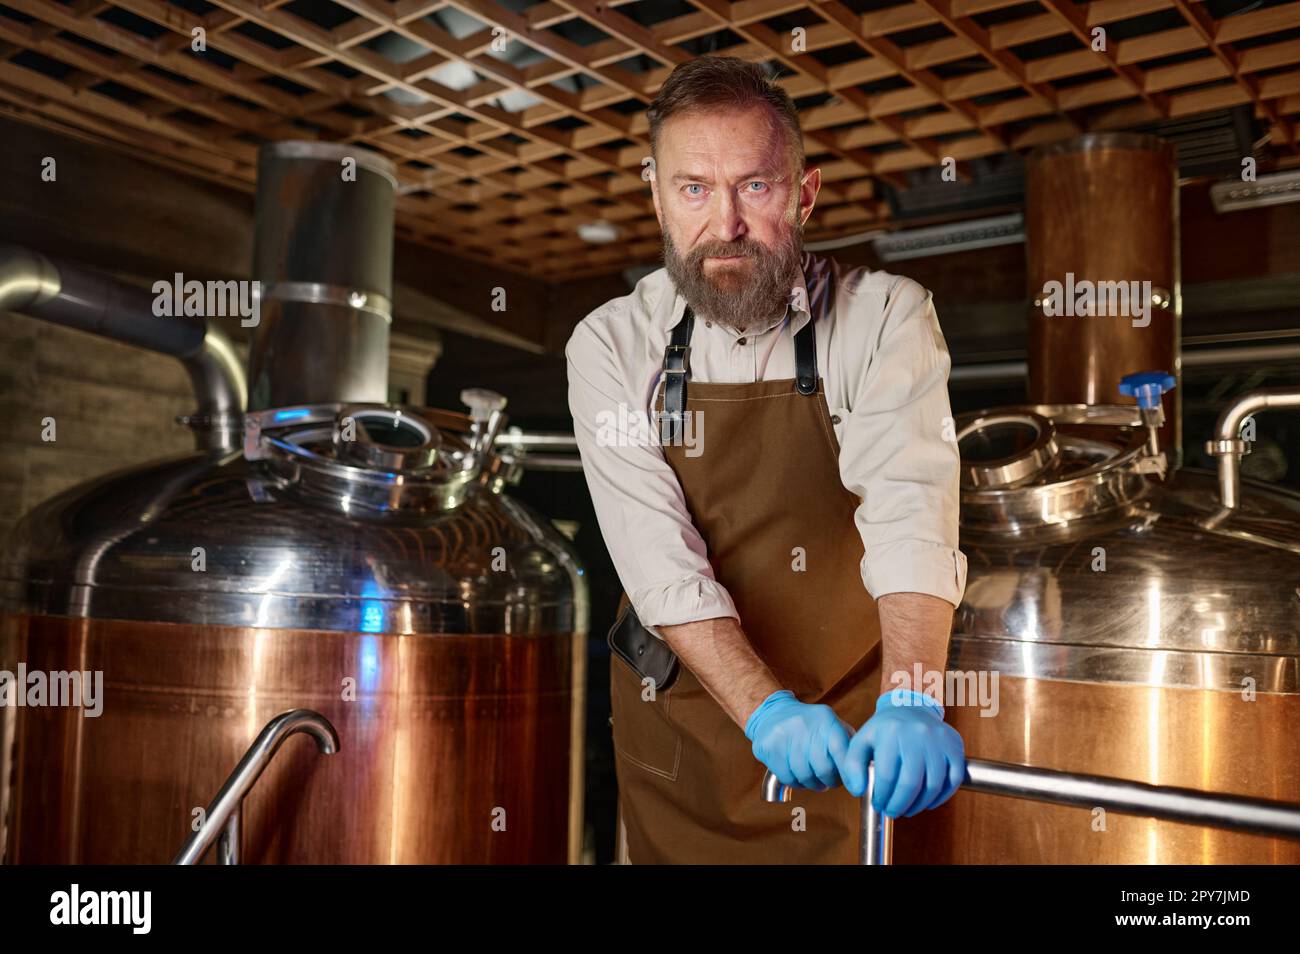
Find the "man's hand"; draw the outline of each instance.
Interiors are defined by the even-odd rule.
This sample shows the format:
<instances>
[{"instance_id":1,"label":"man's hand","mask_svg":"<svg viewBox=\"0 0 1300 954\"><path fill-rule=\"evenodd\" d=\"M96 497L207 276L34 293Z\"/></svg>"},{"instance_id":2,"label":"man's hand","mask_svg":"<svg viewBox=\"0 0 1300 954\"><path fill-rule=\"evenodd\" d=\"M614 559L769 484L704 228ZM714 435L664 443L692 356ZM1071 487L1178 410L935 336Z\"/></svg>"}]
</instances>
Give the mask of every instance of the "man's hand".
<instances>
[{"instance_id":1,"label":"man's hand","mask_svg":"<svg viewBox=\"0 0 1300 954\"><path fill-rule=\"evenodd\" d=\"M851 739L845 759L840 763L845 787L854 796L861 797L866 789L868 764L874 761L875 781L872 802L873 808L891 818L911 816L944 803L964 781L966 769L963 742L959 733L943 721L943 708L937 701L910 690L896 689L878 698L875 713Z\"/></svg>"},{"instance_id":2,"label":"man's hand","mask_svg":"<svg viewBox=\"0 0 1300 954\"><path fill-rule=\"evenodd\" d=\"M745 723L745 736L752 741L754 756L774 773L783 784L823 790L840 784L839 766L848 754L849 730L828 706L800 703L789 690L778 690L763 701Z\"/></svg>"}]
</instances>

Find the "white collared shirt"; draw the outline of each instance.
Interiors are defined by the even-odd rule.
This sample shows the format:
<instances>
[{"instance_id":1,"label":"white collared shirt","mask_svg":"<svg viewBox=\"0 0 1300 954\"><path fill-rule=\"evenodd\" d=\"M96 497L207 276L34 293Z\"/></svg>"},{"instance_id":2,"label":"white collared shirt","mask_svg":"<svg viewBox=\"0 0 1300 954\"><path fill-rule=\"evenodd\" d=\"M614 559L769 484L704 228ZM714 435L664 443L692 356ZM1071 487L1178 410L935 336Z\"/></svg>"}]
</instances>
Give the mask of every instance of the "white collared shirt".
<instances>
[{"instance_id":1,"label":"white collared shirt","mask_svg":"<svg viewBox=\"0 0 1300 954\"><path fill-rule=\"evenodd\" d=\"M843 485L860 499L854 518L866 551L860 567L864 587L875 599L892 592L924 592L958 605L965 588L967 563L958 547L959 459L947 390L950 359L928 291L910 279L839 263L804 251L802 287L795 290L789 315L775 317L770 327L739 332L697 314L689 351L690 382L743 383L795 377L794 334L816 315L817 365L840 448L839 469ZM603 304L577 324L567 345L569 399L576 439L601 531L624 589L644 626L654 627L727 616L739 618L732 598L714 576L703 540L691 519L681 487L660 446L653 414L663 376L664 349L687 304L662 268L644 277L630 294Z\"/></svg>"}]
</instances>

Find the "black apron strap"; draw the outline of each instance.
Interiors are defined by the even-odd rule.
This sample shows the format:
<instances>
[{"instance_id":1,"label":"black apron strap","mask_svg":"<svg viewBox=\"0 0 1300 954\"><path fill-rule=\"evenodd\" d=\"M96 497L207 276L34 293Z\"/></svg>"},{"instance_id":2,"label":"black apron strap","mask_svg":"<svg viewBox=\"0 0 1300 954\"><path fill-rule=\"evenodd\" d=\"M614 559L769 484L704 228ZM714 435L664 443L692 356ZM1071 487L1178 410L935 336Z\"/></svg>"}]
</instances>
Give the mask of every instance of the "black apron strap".
<instances>
[{"instance_id":1,"label":"black apron strap","mask_svg":"<svg viewBox=\"0 0 1300 954\"><path fill-rule=\"evenodd\" d=\"M663 367L665 379L664 390L664 409L660 424L660 437L663 444L679 444L682 438L683 414L686 404L686 382L689 372L689 343L693 329L694 317L692 309L687 304L682 318L672 330L670 342L666 348Z\"/></svg>"},{"instance_id":2,"label":"black apron strap","mask_svg":"<svg viewBox=\"0 0 1300 954\"><path fill-rule=\"evenodd\" d=\"M689 346L694 324L693 310L687 304L680 322L671 330L670 343L666 346L663 367L665 379L664 390L664 408L660 423L661 442L665 444L680 443L686 404L686 383L689 376ZM795 336L796 388L801 395L812 395L817 392L818 378L814 322L811 318Z\"/></svg>"},{"instance_id":3,"label":"black apron strap","mask_svg":"<svg viewBox=\"0 0 1300 954\"><path fill-rule=\"evenodd\" d=\"M818 384L818 374L816 362L816 348L814 326L814 321L810 315L809 321L795 336L796 386L801 395L811 395L816 393Z\"/></svg>"}]
</instances>

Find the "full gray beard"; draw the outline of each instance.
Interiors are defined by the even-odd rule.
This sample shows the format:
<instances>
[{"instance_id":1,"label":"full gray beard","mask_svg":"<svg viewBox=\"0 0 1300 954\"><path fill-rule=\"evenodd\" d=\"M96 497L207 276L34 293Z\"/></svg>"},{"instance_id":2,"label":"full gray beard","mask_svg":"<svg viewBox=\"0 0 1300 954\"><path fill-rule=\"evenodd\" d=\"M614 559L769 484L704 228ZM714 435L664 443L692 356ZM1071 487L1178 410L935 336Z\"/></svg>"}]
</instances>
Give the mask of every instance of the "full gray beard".
<instances>
[{"instance_id":1,"label":"full gray beard","mask_svg":"<svg viewBox=\"0 0 1300 954\"><path fill-rule=\"evenodd\" d=\"M751 327L757 327L786 310L801 276L802 225L787 230L781 243L773 250L759 242L744 238L729 243L711 242L698 245L684 256L679 253L666 229L662 231L664 264L675 286L696 314L743 332ZM755 260L750 280L742 281L739 269L718 270L711 278L704 274L703 267L705 257L743 255Z\"/></svg>"}]
</instances>

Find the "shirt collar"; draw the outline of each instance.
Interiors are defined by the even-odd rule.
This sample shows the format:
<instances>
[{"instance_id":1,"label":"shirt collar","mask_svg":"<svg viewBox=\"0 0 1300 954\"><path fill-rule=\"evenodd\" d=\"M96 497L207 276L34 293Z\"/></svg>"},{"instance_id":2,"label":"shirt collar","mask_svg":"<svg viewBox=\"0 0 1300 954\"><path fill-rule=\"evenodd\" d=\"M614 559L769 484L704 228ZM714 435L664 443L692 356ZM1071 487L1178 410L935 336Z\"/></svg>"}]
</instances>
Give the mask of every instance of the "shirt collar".
<instances>
[{"instance_id":1,"label":"shirt collar","mask_svg":"<svg viewBox=\"0 0 1300 954\"><path fill-rule=\"evenodd\" d=\"M790 306L787 313L790 319L790 334L798 333L811 318L813 313L825 305L826 260L806 251L802 253L800 275L791 293ZM664 330L669 331L682 320L687 304L684 298L670 282L671 295L665 297L670 306L666 309L660 308L661 324ZM778 316L765 328L747 330L745 335L755 335L764 333L784 320L785 316ZM742 333L730 329L737 337Z\"/></svg>"}]
</instances>

